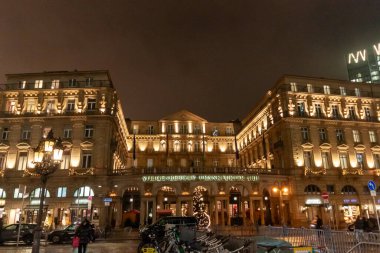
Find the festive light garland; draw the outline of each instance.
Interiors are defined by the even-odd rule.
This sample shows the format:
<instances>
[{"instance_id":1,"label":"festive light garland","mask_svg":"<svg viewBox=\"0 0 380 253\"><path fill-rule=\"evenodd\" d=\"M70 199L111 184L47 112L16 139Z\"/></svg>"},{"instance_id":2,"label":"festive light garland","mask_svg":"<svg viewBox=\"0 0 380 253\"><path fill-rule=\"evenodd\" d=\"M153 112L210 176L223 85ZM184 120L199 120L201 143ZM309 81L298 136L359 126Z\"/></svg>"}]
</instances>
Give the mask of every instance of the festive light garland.
<instances>
[{"instance_id":1,"label":"festive light garland","mask_svg":"<svg viewBox=\"0 0 380 253\"><path fill-rule=\"evenodd\" d=\"M205 208L206 206L204 202L203 192L207 190L203 187L200 186L195 188L193 195L193 212L198 222L198 229L207 229L211 224L210 216L206 213Z\"/></svg>"}]
</instances>

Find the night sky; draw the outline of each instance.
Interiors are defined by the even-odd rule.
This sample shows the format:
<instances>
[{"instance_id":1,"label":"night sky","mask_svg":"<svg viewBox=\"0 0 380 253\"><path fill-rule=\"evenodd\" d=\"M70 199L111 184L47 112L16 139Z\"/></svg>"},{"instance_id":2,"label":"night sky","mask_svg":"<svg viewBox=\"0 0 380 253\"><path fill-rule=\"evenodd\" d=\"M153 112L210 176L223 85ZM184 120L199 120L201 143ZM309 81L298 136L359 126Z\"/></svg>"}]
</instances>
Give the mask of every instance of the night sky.
<instances>
[{"instance_id":1,"label":"night sky","mask_svg":"<svg viewBox=\"0 0 380 253\"><path fill-rule=\"evenodd\" d=\"M123 105L125 116L134 120L157 120L182 109L186 109L210 121L227 121L244 117L283 74L291 74L347 80L344 54L368 47L380 41L380 0L315 0L211 1L204 0L198 1L157 1L65 0L36 1L0 0L0 82L5 83L4 74L61 70L89 70L108 69Z\"/></svg>"}]
</instances>

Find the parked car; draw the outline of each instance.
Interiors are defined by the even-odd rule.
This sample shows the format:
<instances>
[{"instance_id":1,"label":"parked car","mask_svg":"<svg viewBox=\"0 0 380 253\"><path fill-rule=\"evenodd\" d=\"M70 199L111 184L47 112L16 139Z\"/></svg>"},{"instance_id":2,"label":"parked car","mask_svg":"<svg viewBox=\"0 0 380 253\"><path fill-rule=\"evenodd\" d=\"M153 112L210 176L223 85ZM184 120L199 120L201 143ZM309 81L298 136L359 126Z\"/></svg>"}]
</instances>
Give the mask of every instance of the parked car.
<instances>
[{"instance_id":1,"label":"parked car","mask_svg":"<svg viewBox=\"0 0 380 253\"><path fill-rule=\"evenodd\" d=\"M79 225L80 224L72 224L61 230L55 230L49 233L48 236L48 241L54 243L58 243L71 242L73 237L74 237L75 233L76 230ZM96 238L100 237L99 236L99 233L96 232L94 227L95 226L91 225L92 231L92 236L91 240L94 242Z\"/></svg>"},{"instance_id":2,"label":"parked car","mask_svg":"<svg viewBox=\"0 0 380 253\"><path fill-rule=\"evenodd\" d=\"M19 241L23 242L28 245L30 245L33 243L34 233L35 228L36 230L37 224L10 224L11 225L4 226L1 232L1 243L11 241L17 241L19 226L21 225L20 230L20 234Z\"/></svg>"},{"instance_id":3,"label":"parked car","mask_svg":"<svg viewBox=\"0 0 380 253\"><path fill-rule=\"evenodd\" d=\"M76 229L78 225L76 224L72 224L61 230L55 230L49 233L48 236L48 241L54 243L60 243L67 242L71 242L71 241L75 234Z\"/></svg>"}]
</instances>

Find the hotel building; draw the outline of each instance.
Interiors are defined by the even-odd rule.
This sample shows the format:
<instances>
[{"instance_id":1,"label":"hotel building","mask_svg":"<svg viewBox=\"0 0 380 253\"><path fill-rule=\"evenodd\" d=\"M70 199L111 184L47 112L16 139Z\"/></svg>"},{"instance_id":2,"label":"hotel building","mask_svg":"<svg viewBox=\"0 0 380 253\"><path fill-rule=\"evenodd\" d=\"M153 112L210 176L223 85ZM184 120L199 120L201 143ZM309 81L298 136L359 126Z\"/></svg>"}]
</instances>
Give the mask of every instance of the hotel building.
<instances>
[{"instance_id":1,"label":"hotel building","mask_svg":"<svg viewBox=\"0 0 380 253\"><path fill-rule=\"evenodd\" d=\"M186 110L179 111L155 121L124 120L124 115L110 77L107 71L73 71L7 75L7 83L0 92L2 110L0 152L0 214L8 224L17 221L22 213L27 222L35 222L40 193L39 178L33 174L32 149L50 129L64 140L65 152L61 167L48 180L45 208L45 225L54 227L68 224L85 215L101 226L114 220L117 226L136 225L150 223L165 215L203 215L205 225L223 226L259 224L288 224L294 226L306 226L318 213L327 225L343 227L360 213L370 215L375 213L367 186L368 179L379 183L380 169L380 129L380 88L369 84L327 79L284 75L264 96L241 122L211 122ZM22 185L27 185L28 198L23 198ZM322 199L322 193L329 196L327 200Z\"/></svg>"}]
</instances>

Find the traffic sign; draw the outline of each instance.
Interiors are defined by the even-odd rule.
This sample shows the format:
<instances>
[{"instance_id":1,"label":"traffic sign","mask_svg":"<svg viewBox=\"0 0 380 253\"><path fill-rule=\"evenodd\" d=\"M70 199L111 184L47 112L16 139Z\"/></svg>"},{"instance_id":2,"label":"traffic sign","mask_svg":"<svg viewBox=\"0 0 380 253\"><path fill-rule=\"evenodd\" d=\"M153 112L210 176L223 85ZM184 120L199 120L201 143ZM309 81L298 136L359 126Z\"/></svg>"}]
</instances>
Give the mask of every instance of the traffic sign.
<instances>
[{"instance_id":1,"label":"traffic sign","mask_svg":"<svg viewBox=\"0 0 380 253\"><path fill-rule=\"evenodd\" d=\"M327 198L328 199L323 199L324 204L329 204L329 199Z\"/></svg>"},{"instance_id":2,"label":"traffic sign","mask_svg":"<svg viewBox=\"0 0 380 253\"><path fill-rule=\"evenodd\" d=\"M372 190L371 189L370 194L372 197L376 197L376 191Z\"/></svg>"},{"instance_id":3,"label":"traffic sign","mask_svg":"<svg viewBox=\"0 0 380 253\"><path fill-rule=\"evenodd\" d=\"M368 187L370 191L376 191L376 185L374 181L370 180L369 182L368 180Z\"/></svg>"},{"instance_id":4,"label":"traffic sign","mask_svg":"<svg viewBox=\"0 0 380 253\"><path fill-rule=\"evenodd\" d=\"M329 198L329 194L327 192L323 192L321 195L322 198L327 200Z\"/></svg>"}]
</instances>

